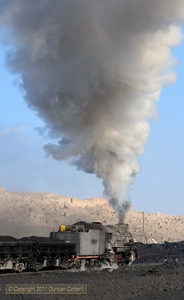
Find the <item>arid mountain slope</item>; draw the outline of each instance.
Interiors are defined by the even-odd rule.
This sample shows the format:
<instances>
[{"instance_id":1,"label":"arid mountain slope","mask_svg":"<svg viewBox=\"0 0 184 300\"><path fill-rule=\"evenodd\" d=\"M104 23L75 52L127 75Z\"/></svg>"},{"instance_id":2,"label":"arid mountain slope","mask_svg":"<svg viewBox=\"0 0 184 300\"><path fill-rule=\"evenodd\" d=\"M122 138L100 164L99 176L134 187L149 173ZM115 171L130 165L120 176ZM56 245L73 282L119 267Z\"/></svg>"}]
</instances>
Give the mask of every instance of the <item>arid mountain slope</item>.
<instances>
[{"instance_id":1,"label":"arid mountain slope","mask_svg":"<svg viewBox=\"0 0 184 300\"><path fill-rule=\"evenodd\" d=\"M0 203L1 207L0 212L0 235L9 235L17 237L30 236L28 235L48 236L50 231L57 230L59 224L71 224L77 221L82 220L89 222L95 221L99 221L105 224L114 224L118 222L116 214L109 205L106 199L87 199L83 200L75 198L61 196L49 193L30 193L8 192L1 188L0 191ZM159 213L155 214L136 212L130 210L125 219L125 222L128 223L133 234L135 240L150 243L155 241L160 243L166 241L177 241L184 240L184 216L178 216L164 215Z\"/></svg>"}]
</instances>

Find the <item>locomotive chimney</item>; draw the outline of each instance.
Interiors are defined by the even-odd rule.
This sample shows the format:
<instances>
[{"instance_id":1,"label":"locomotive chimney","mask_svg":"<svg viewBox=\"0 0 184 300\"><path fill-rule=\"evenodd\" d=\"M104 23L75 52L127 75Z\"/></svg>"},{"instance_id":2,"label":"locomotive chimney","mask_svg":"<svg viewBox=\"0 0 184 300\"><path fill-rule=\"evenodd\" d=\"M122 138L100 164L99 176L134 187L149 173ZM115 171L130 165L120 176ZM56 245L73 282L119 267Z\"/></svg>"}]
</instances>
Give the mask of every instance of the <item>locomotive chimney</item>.
<instances>
[{"instance_id":1,"label":"locomotive chimney","mask_svg":"<svg viewBox=\"0 0 184 300\"><path fill-rule=\"evenodd\" d=\"M124 215L121 215L119 218L118 224L124 224Z\"/></svg>"}]
</instances>

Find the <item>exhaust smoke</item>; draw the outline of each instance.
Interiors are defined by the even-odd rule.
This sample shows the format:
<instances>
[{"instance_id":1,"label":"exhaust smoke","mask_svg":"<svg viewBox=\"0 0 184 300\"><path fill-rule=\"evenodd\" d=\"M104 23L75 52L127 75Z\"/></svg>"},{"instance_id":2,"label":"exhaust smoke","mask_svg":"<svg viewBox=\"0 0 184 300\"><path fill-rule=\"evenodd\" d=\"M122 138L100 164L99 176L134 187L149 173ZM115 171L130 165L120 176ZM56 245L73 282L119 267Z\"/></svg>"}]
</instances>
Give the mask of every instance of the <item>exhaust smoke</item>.
<instances>
[{"instance_id":1,"label":"exhaust smoke","mask_svg":"<svg viewBox=\"0 0 184 300\"><path fill-rule=\"evenodd\" d=\"M154 117L155 113L154 102L158 100L163 85L174 83L176 77L172 70L175 61L171 53L171 47L178 45L182 41L181 25L184 19L184 5L182 0L156 0L152 1L144 0L78 0L74 1L66 0L34 0L30 1L18 0L1 1L0 24L2 33L7 44L11 46L7 56L7 62L12 71L20 75L22 81L21 86L25 92L25 99L28 104L45 122L45 128L51 138L58 139L58 143L49 144L44 146L46 153L56 160L64 160L85 172L94 174L103 181L105 195L120 217L125 214L130 204L128 190L140 168L137 157L144 152L144 148L149 132L149 119Z\"/></svg>"}]
</instances>

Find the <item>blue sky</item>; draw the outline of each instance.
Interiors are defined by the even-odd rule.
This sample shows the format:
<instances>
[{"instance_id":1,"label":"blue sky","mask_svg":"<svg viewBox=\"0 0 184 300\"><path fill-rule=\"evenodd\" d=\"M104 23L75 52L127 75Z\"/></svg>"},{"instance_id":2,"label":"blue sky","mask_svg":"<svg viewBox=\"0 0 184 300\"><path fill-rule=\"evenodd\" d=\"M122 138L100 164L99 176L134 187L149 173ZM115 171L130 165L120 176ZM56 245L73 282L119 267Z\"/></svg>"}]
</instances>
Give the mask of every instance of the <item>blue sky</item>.
<instances>
[{"instance_id":1,"label":"blue sky","mask_svg":"<svg viewBox=\"0 0 184 300\"><path fill-rule=\"evenodd\" d=\"M103 187L101 181L94 176L86 174L62 162L55 161L51 158L46 158L43 148L44 144L48 143L48 138L41 136L36 128L43 126L42 122L31 109L27 107L22 94L18 87L18 78L8 72L4 61L5 49L0 44L0 155L0 185L9 191L45 191L67 196L84 198L99 197L103 197ZM145 152L143 156L139 158L142 170L137 176L135 184L130 189L130 194L133 208L138 211L143 210L149 212L158 212L178 215L182 215L184 211L184 182L183 178L184 168L184 120L183 116L184 108L184 75L184 44L173 51L179 62L177 69L178 81L170 87L164 89L160 99L157 104L158 112L158 120L151 123L151 129L149 138L145 148Z\"/></svg>"}]
</instances>

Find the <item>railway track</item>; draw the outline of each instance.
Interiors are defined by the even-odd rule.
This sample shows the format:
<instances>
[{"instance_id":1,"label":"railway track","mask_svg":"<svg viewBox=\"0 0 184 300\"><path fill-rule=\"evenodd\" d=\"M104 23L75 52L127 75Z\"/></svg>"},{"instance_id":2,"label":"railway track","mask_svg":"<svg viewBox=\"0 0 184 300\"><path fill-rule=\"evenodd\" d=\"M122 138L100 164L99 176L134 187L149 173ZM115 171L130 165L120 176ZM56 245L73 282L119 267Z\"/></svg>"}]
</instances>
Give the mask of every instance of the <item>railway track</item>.
<instances>
[{"instance_id":1,"label":"railway track","mask_svg":"<svg viewBox=\"0 0 184 300\"><path fill-rule=\"evenodd\" d=\"M86 267L82 269L75 268L64 270L65 269L42 270L38 271L24 272L24 271L19 273L17 272L0 272L0 277L7 276L15 276L30 275L34 275L54 273L57 274L57 273L74 272L89 271L96 270L100 271L98 270L108 269L114 271L112 270L118 269L118 267L116 268L112 266L105 265L100 268L94 268L96 267L90 268L91 267ZM154 263L154 262L152 263L139 263L131 264L130 266L126 266L126 268L135 268L133 269L152 267L157 267L161 266L165 264L165 262L160 262Z\"/></svg>"},{"instance_id":2,"label":"railway track","mask_svg":"<svg viewBox=\"0 0 184 300\"><path fill-rule=\"evenodd\" d=\"M26 275L33 275L33 274L35 275L47 273L49 274L50 273L60 273L68 271L72 271L70 270L42 270L40 271L23 272L0 272L0 277L7 276L17 276L21 275L19 276Z\"/></svg>"}]
</instances>

